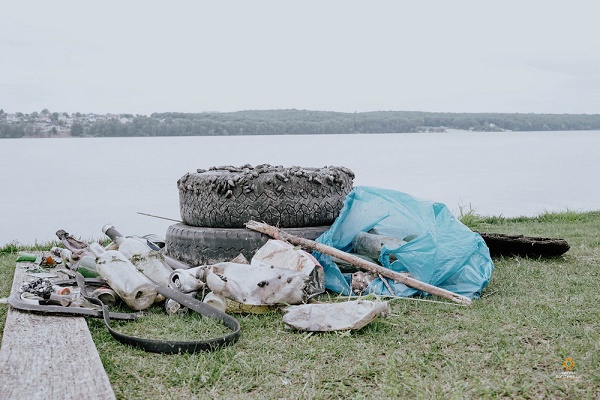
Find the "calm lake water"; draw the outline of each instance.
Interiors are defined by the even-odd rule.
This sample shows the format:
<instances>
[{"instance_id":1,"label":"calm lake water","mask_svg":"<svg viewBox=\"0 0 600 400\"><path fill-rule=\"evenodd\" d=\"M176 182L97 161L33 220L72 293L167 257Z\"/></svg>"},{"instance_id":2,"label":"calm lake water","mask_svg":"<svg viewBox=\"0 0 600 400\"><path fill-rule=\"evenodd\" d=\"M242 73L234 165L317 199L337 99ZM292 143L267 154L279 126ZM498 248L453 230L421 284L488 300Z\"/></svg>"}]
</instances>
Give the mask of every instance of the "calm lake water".
<instances>
[{"instance_id":1,"label":"calm lake water","mask_svg":"<svg viewBox=\"0 0 600 400\"><path fill-rule=\"evenodd\" d=\"M483 215L533 216L545 211L579 211L600 210L600 131L479 133L456 131L445 133L342 135L215 137L44 139L0 139L0 245L15 241L25 244L55 240L55 230L62 229L84 238L102 237L101 226L112 222L122 233L141 235L151 233L164 237L167 227L174 222L143 216L138 211L179 220L179 202L176 181L187 172L218 165L260 164L313 166L342 165L351 168L356 174L355 185L384 187L406 192L416 197L445 203L457 216L461 206Z\"/></svg>"}]
</instances>

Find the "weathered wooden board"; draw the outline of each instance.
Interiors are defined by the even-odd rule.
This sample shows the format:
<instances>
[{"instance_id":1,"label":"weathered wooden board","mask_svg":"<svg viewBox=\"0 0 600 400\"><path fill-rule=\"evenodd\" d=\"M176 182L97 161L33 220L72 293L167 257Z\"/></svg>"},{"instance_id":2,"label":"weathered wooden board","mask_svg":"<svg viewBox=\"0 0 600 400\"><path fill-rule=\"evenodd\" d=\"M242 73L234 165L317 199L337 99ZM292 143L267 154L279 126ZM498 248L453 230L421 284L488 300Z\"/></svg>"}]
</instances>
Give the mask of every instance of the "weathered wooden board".
<instances>
[{"instance_id":1,"label":"weathered wooden board","mask_svg":"<svg viewBox=\"0 0 600 400\"><path fill-rule=\"evenodd\" d=\"M114 399L115 396L84 318L80 317L42 315L22 312L9 306L0 351L0 399ZM11 292L16 292L27 279L23 266L20 262L16 268Z\"/></svg>"}]
</instances>

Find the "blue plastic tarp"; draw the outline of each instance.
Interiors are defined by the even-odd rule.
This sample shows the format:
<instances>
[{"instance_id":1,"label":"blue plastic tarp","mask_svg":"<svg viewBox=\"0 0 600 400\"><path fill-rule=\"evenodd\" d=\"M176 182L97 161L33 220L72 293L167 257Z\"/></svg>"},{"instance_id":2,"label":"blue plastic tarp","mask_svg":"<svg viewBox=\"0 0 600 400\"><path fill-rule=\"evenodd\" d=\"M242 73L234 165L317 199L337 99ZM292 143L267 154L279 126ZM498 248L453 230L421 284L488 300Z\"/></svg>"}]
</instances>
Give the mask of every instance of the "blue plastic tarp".
<instances>
[{"instance_id":1,"label":"blue plastic tarp","mask_svg":"<svg viewBox=\"0 0 600 400\"><path fill-rule=\"evenodd\" d=\"M346 198L340 214L330 228L318 238L317 242L348 252L353 252L352 241L357 233L375 229L378 234L403 238L413 234L417 237L398 248L382 248L379 261L383 266L397 272L408 272L416 279L470 298L478 298L482 290L488 283L494 268L488 248L480 235L474 232L457 220L444 204L417 199L407 194L393 190L361 186L353 189ZM316 252L314 254L325 270L325 285L327 289L346 295L351 295L349 276L342 273L330 256ZM419 293L417 290L387 279L396 296L408 297ZM384 295L392 295L379 277L369 285L366 292ZM390 262L391 253L396 257L396 261Z\"/></svg>"}]
</instances>

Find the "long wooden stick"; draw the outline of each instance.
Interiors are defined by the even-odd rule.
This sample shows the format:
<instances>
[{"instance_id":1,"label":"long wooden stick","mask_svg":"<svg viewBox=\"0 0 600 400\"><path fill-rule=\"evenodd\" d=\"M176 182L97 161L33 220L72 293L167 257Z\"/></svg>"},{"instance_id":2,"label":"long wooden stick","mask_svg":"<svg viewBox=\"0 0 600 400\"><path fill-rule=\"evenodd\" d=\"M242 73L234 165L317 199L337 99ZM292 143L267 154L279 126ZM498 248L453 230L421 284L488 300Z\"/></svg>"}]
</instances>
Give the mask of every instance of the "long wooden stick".
<instances>
[{"instance_id":1,"label":"long wooden stick","mask_svg":"<svg viewBox=\"0 0 600 400\"><path fill-rule=\"evenodd\" d=\"M383 267L329 246L310 240L289 234L280 229L270 225L252 220L246 223L246 228L266 234L276 239L287 241L292 244L333 256L350 263L358 267L381 275L411 287L452 301L460 304L471 305L472 301L466 297L452 292L426 283Z\"/></svg>"}]
</instances>

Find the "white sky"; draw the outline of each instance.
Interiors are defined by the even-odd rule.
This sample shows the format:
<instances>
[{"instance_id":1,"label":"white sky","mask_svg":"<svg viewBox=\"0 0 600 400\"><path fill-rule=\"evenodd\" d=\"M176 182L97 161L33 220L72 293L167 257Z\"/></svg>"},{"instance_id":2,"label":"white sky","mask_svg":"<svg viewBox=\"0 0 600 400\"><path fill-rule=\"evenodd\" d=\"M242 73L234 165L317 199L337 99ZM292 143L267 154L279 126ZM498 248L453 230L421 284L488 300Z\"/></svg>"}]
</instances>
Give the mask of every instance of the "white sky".
<instances>
[{"instance_id":1,"label":"white sky","mask_svg":"<svg viewBox=\"0 0 600 400\"><path fill-rule=\"evenodd\" d=\"M51 111L148 114L167 111L190 112L288 108L341 111L409 110L455 112L600 113L600 3L596 0L543 1L525 0L468 1L458 0L402 0L202 1L80 1L55 0L51 1L5 1L0 7L0 108L7 112Z\"/></svg>"}]
</instances>

